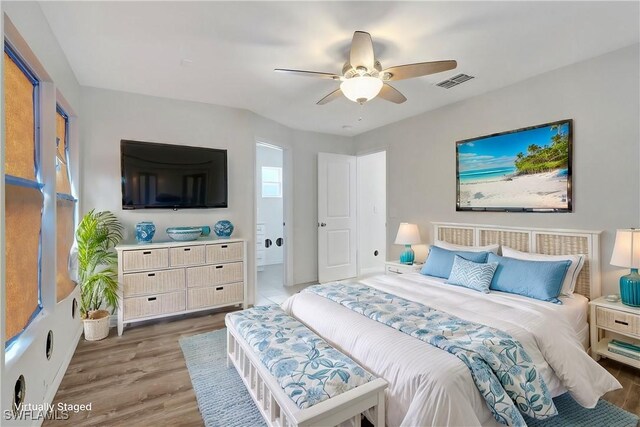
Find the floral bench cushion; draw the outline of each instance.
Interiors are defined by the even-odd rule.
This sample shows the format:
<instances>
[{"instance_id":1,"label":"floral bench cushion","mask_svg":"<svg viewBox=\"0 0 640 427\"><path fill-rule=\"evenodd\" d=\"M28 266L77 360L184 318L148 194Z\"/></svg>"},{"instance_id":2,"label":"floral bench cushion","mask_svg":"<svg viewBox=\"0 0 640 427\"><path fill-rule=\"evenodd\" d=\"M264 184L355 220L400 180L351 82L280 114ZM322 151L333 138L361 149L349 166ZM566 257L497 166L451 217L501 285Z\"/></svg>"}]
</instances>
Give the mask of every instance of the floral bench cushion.
<instances>
[{"instance_id":1,"label":"floral bench cushion","mask_svg":"<svg viewBox=\"0 0 640 427\"><path fill-rule=\"evenodd\" d=\"M288 315L277 305L258 307L228 314L227 318L239 334L251 347L263 364L276 379L284 391L301 410L350 390L375 379L372 375L347 356L332 347L301 323Z\"/></svg>"}]
</instances>

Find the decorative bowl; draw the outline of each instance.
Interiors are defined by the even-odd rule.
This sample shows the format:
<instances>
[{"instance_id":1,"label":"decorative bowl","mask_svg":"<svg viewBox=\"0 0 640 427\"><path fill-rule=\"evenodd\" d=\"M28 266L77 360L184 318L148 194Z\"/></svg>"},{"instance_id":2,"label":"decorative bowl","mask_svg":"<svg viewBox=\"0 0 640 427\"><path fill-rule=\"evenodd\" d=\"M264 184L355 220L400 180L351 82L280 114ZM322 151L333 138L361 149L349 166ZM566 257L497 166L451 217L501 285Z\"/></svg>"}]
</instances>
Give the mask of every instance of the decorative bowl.
<instances>
[{"instance_id":1,"label":"decorative bowl","mask_svg":"<svg viewBox=\"0 0 640 427\"><path fill-rule=\"evenodd\" d=\"M229 238L233 232L234 228L233 224L227 220L222 220L217 222L214 226L214 231L216 235L220 238Z\"/></svg>"},{"instance_id":2,"label":"decorative bowl","mask_svg":"<svg viewBox=\"0 0 640 427\"><path fill-rule=\"evenodd\" d=\"M201 236L202 232L202 227L171 227L166 229L166 233L172 240L177 241L192 241L196 239Z\"/></svg>"},{"instance_id":3,"label":"decorative bowl","mask_svg":"<svg viewBox=\"0 0 640 427\"><path fill-rule=\"evenodd\" d=\"M156 230L156 228L153 222L148 221L144 221L136 224L136 239L139 244L146 244L151 243Z\"/></svg>"}]
</instances>

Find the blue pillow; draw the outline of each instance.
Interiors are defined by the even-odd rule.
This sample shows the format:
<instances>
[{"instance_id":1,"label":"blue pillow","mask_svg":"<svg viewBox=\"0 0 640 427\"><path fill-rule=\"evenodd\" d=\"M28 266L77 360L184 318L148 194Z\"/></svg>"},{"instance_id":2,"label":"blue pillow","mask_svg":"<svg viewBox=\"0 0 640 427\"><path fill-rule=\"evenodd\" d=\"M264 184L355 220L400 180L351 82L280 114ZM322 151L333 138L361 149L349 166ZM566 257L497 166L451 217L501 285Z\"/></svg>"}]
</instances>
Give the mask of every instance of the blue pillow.
<instances>
[{"instance_id":1,"label":"blue pillow","mask_svg":"<svg viewBox=\"0 0 640 427\"><path fill-rule=\"evenodd\" d=\"M446 283L461 286L481 292L485 293L489 293L491 283L498 264L497 262L487 263L478 263L466 260L456 254L450 276Z\"/></svg>"},{"instance_id":2,"label":"blue pillow","mask_svg":"<svg viewBox=\"0 0 640 427\"><path fill-rule=\"evenodd\" d=\"M488 252L453 251L441 248L437 246L432 246L428 257L421 271L422 274L437 277L448 279L451 272L455 257L457 255L467 260L479 263L485 263L487 260Z\"/></svg>"},{"instance_id":3,"label":"blue pillow","mask_svg":"<svg viewBox=\"0 0 640 427\"><path fill-rule=\"evenodd\" d=\"M497 262L498 266L494 275L490 288L492 290L517 294L544 301L562 304L558 298L560 294L563 282L571 261L567 260L559 261L535 261L521 260L489 254L488 262Z\"/></svg>"}]
</instances>

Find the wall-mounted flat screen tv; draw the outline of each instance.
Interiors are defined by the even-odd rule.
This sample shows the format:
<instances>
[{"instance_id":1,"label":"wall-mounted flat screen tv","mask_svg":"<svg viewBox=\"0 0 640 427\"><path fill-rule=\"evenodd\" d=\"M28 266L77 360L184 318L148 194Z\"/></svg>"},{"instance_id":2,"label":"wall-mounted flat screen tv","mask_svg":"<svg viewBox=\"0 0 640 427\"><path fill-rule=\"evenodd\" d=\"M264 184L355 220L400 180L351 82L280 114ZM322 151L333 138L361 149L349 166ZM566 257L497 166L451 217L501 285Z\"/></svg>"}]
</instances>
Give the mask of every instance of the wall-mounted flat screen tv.
<instances>
[{"instance_id":1,"label":"wall-mounted flat screen tv","mask_svg":"<svg viewBox=\"0 0 640 427\"><path fill-rule=\"evenodd\" d=\"M457 170L457 211L563 212L572 212L572 119L559 121L460 141L456 143Z\"/></svg>"},{"instance_id":2,"label":"wall-mounted flat screen tv","mask_svg":"<svg viewBox=\"0 0 640 427\"><path fill-rule=\"evenodd\" d=\"M121 145L122 208L129 209L164 208L169 209L202 208L228 208L227 167L227 150L122 140Z\"/></svg>"}]
</instances>

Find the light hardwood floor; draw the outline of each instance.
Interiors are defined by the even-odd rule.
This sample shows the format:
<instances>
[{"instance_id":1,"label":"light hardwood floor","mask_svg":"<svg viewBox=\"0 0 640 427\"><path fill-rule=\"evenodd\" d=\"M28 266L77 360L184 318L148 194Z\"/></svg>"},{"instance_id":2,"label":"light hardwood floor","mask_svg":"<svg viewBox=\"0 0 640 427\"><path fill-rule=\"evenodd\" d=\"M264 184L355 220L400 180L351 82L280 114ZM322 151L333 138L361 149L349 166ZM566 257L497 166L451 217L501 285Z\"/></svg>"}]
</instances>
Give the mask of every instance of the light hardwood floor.
<instances>
[{"instance_id":1,"label":"light hardwood floor","mask_svg":"<svg viewBox=\"0 0 640 427\"><path fill-rule=\"evenodd\" d=\"M44 426L199 426L203 425L190 379L178 341L182 337L224 328L224 311L219 313L194 316L138 325L126 329L122 337L118 337L114 327L107 339L97 342L89 342L81 340L54 400L54 404L60 402L76 404L92 403L92 411L74 414L66 421L45 421ZM612 403L640 416L640 371L610 360L602 360L602 364L622 383L625 389L608 393L605 398Z\"/></svg>"}]
</instances>

